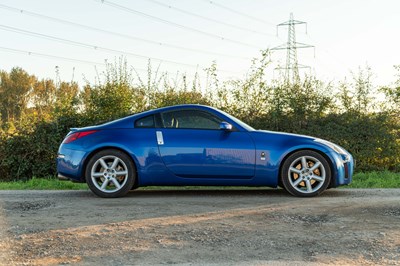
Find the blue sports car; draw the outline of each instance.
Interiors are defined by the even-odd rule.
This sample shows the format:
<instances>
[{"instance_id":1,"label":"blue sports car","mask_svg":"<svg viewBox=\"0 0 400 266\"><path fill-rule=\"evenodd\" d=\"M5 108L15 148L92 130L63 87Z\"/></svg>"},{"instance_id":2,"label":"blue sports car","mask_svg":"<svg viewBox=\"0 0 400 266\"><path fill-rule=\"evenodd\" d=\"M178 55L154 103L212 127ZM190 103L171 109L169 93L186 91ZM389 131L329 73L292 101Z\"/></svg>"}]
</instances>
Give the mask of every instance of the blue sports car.
<instances>
[{"instance_id":1,"label":"blue sports car","mask_svg":"<svg viewBox=\"0 0 400 266\"><path fill-rule=\"evenodd\" d=\"M312 137L254 129L231 115L212 107L197 105L179 105L143 112L100 125L71 130L59 147L57 162L58 175L60 179L67 179L77 182L86 182L91 190L100 197L119 197L124 195L130 190L143 186L163 185L168 186L266 186L275 187L280 186L293 195L307 197L316 196L328 188L349 184L352 178L354 164L351 154L341 147L328 141Z\"/></svg>"}]
</instances>

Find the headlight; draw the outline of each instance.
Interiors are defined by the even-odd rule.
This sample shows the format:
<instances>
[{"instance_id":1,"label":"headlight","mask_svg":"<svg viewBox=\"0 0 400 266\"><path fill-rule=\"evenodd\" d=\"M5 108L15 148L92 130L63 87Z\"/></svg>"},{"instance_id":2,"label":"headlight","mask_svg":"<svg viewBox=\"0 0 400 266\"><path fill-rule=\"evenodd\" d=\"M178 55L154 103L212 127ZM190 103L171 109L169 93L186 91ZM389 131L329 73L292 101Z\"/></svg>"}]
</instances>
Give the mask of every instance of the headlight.
<instances>
[{"instance_id":1,"label":"headlight","mask_svg":"<svg viewBox=\"0 0 400 266\"><path fill-rule=\"evenodd\" d=\"M339 154L340 154L342 158L345 162L350 160L350 156L349 156L348 152L339 146L331 142L321 139L314 140L325 145L329 147Z\"/></svg>"}]
</instances>

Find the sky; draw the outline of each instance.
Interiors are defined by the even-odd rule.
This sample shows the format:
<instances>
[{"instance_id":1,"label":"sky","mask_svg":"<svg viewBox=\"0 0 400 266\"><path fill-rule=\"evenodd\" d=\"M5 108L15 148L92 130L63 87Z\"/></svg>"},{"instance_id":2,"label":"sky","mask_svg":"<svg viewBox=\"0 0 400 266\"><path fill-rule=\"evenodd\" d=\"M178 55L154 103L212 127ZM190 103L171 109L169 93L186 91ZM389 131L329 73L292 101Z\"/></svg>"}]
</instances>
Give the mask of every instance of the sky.
<instances>
[{"instance_id":1,"label":"sky","mask_svg":"<svg viewBox=\"0 0 400 266\"><path fill-rule=\"evenodd\" d=\"M55 78L57 73L61 80L69 81L73 80L84 86L85 82L93 83L105 68L104 62L116 62L122 55L141 78L146 80L149 58L154 71L167 72L172 77L184 72L190 79L197 71L202 78L206 75L204 69L216 62L221 80L244 77L248 71L252 58L260 57L260 50L276 47L287 42L287 27L280 27L278 31L276 25L288 20L291 12L296 20L307 22L307 28L303 25L296 26L296 40L316 47L297 50L299 64L311 66L306 72L328 82L352 78L352 73L357 73L359 68L371 67L375 85L388 85L395 81L394 65L400 65L400 1L396 0L214 0L38 0L0 0L0 69L8 71L17 66L41 78ZM268 73L271 79L279 76L279 71L273 70L277 65L285 65L286 51L274 51L271 56L273 62Z\"/></svg>"}]
</instances>

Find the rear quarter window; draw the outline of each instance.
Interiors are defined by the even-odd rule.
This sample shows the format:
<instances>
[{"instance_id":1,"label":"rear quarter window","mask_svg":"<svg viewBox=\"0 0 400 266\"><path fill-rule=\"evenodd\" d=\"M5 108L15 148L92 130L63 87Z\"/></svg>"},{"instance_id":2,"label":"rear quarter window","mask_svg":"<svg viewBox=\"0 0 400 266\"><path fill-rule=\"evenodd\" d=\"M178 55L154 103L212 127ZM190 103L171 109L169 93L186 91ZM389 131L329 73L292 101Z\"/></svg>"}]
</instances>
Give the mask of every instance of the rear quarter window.
<instances>
[{"instance_id":1,"label":"rear quarter window","mask_svg":"<svg viewBox=\"0 0 400 266\"><path fill-rule=\"evenodd\" d=\"M155 126L154 119L154 115L150 115L143 118L141 118L135 121L134 126L136 128L154 128Z\"/></svg>"}]
</instances>

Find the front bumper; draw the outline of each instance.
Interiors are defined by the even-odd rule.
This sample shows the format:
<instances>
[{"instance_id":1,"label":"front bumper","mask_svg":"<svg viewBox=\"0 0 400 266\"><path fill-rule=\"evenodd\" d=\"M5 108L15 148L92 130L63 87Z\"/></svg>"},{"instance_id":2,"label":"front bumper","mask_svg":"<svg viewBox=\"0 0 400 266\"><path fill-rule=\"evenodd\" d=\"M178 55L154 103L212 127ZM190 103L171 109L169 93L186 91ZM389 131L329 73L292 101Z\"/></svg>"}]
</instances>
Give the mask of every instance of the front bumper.
<instances>
[{"instance_id":1,"label":"front bumper","mask_svg":"<svg viewBox=\"0 0 400 266\"><path fill-rule=\"evenodd\" d=\"M331 184L331 187L337 187L342 185L346 185L351 184L354 171L354 160L351 154L342 155L338 155L336 152L335 154L331 154L334 159L333 161L335 180L336 181Z\"/></svg>"}]
</instances>

